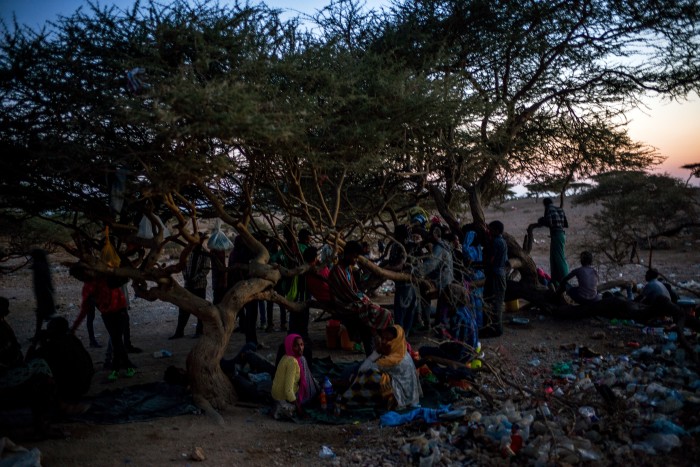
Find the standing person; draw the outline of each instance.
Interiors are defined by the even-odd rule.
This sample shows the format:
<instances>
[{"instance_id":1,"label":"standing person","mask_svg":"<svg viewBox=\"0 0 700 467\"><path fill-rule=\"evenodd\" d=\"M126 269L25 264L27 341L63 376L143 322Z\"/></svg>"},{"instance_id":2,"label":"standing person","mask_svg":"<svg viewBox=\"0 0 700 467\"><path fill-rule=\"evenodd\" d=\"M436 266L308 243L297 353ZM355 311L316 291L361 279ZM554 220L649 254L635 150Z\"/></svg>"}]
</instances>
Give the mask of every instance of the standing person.
<instances>
[{"instance_id":1,"label":"standing person","mask_svg":"<svg viewBox=\"0 0 700 467\"><path fill-rule=\"evenodd\" d=\"M301 228L297 234L298 242L298 249L300 254L303 254L306 249L311 245L311 240L312 232L305 228Z\"/></svg>"},{"instance_id":2,"label":"standing person","mask_svg":"<svg viewBox=\"0 0 700 467\"><path fill-rule=\"evenodd\" d=\"M136 373L135 366L129 359L126 345L124 341L127 319L126 300L119 279L109 278L100 278L88 280L82 269L75 267L70 271L78 280L85 280L82 292L82 298L81 311L71 328L71 333L75 331L87 314L92 299L100 312L105 326L109 334L113 351L113 357L111 365L112 370L108 377L108 381L114 381L118 378L120 369L126 370L126 377L132 377Z\"/></svg>"},{"instance_id":3,"label":"standing person","mask_svg":"<svg viewBox=\"0 0 700 467\"><path fill-rule=\"evenodd\" d=\"M211 260L209 254L203 249L203 243L207 236L205 233L199 232L199 242L188 255L183 273L185 289L197 296L206 300L207 276L211 267ZM190 316L190 312L180 308L178 314L178 320L175 333L169 339L171 340L183 337L185 328ZM203 331L203 323L198 319L194 337L200 337Z\"/></svg>"},{"instance_id":4,"label":"standing person","mask_svg":"<svg viewBox=\"0 0 700 467\"><path fill-rule=\"evenodd\" d=\"M210 256L212 275L213 304L219 304L227 291L227 279L226 254L224 250L210 250Z\"/></svg>"},{"instance_id":5,"label":"standing person","mask_svg":"<svg viewBox=\"0 0 700 467\"><path fill-rule=\"evenodd\" d=\"M565 228L568 228L568 222L564 211L562 208L554 206L551 198L545 198L543 202L545 209L544 216L538 219L538 226L547 226L550 230L550 273L552 277L552 281L558 286L562 280L569 272L565 251L566 237Z\"/></svg>"},{"instance_id":6,"label":"standing person","mask_svg":"<svg viewBox=\"0 0 700 467\"><path fill-rule=\"evenodd\" d=\"M485 292L483 283L486 277L484 269L484 246L487 241L488 235L484 228L480 224L474 223L463 225L464 238L462 243L463 261L467 269L466 279L469 284L469 299L471 307L475 314L478 329L484 325L483 315L483 310L484 296Z\"/></svg>"},{"instance_id":7,"label":"standing person","mask_svg":"<svg viewBox=\"0 0 700 467\"><path fill-rule=\"evenodd\" d=\"M276 241L269 241L267 247L270 257L270 263L275 263L287 268L288 264L286 256L284 252ZM274 325L274 302L267 302L266 310L267 316L267 323L266 332L273 332L275 328ZM275 291L284 296L288 292L290 279L286 278L281 278L275 285ZM285 307L282 305L278 305L280 317L280 328L283 332L287 327L287 313Z\"/></svg>"},{"instance_id":8,"label":"standing person","mask_svg":"<svg viewBox=\"0 0 700 467\"><path fill-rule=\"evenodd\" d=\"M601 300L601 295L597 293L598 275L596 269L592 267L593 261L593 257L592 253L588 251L583 251L580 257L581 267L574 269L562 279L558 289L559 294L565 291L577 304L589 304ZM575 277L577 278L578 285L575 287L567 287L568 281Z\"/></svg>"},{"instance_id":9,"label":"standing person","mask_svg":"<svg viewBox=\"0 0 700 467\"><path fill-rule=\"evenodd\" d=\"M414 319L419 310L419 303L416 288L411 281L395 281L394 308L394 322L403 328L407 336L413 325ZM391 244L389 251L389 257L387 263L381 266L385 269L400 272L410 272L410 267L407 262L408 256L412 252L415 245L409 242L409 230L408 226L404 224L399 224L394 233L394 237L396 241Z\"/></svg>"},{"instance_id":10,"label":"standing person","mask_svg":"<svg viewBox=\"0 0 700 467\"><path fill-rule=\"evenodd\" d=\"M453 257L450 245L442 239L442 233L443 227L439 224L433 223L430 228L426 241L430 248L431 254L424 262L424 272L425 276L434 281L438 292L438 296L436 307L435 325L448 325L448 304L445 296L448 286L454 281Z\"/></svg>"},{"instance_id":11,"label":"standing person","mask_svg":"<svg viewBox=\"0 0 700 467\"><path fill-rule=\"evenodd\" d=\"M493 300L493 318L492 326L496 336L500 336L503 331L502 319L505 306L506 276L506 266L508 258L508 254L507 243L503 237L504 227L502 222L496 220L491 222L488 226L492 236L492 262L489 266L491 274L487 275L491 282L491 288Z\"/></svg>"},{"instance_id":12,"label":"standing person","mask_svg":"<svg viewBox=\"0 0 700 467\"><path fill-rule=\"evenodd\" d=\"M33 338L34 342L38 339L43 323L56 313L54 298L54 289L46 251L39 249L35 249L31 251L33 275L33 284L37 307L35 312L36 314L36 320L35 333Z\"/></svg>"},{"instance_id":13,"label":"standing person","mask_svg":"<svg viewBox=\"0 0 700 467\"><path fill-rule=\"evenodd\" d=\"M254 252L246 245L242 236L238 235L235 239L233 248L229 256L228 265L229 270L228 275L228 286L229 290L239 282L244 280L248 277L242 269L236 269L236 265L248 265L254 258ZM257 334L258 307L259 308L258 300L253 300L244 305L243 309L239 311L241 329L245 335L245 342L255 344L256 349L259 345Z\"/></svg>"}]
</instances>

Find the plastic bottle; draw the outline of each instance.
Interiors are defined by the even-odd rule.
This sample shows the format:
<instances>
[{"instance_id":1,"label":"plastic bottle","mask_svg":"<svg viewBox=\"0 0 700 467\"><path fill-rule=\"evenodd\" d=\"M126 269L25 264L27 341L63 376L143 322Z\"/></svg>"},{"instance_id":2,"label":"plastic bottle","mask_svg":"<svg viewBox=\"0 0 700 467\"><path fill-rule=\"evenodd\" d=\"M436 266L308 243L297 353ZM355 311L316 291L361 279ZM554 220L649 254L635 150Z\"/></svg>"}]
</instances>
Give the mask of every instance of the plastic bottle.
<instances>
[{"instance_id":1,"label":"plastic bottle","mask_svg":"<svg viewBox=\"0 0 700 467\"><path fill-rule=\"evenodd\" d=\"M328 396L332 395L333 391L333 387L331 382L329 378L326 376L325 378L324 376L323 388L323 392Z\"/></svg>"},{"instance_id":2,"label":"plastic bottle","mask_svg":"<svg viewBox=\"0 0 700 467\"><path fill-rule=\"evenodd\" d=\"M323 410L327 410L327 397L325 391L321 391L320 395L319 396L321 408Z\"/></svg>"}]
</instances>

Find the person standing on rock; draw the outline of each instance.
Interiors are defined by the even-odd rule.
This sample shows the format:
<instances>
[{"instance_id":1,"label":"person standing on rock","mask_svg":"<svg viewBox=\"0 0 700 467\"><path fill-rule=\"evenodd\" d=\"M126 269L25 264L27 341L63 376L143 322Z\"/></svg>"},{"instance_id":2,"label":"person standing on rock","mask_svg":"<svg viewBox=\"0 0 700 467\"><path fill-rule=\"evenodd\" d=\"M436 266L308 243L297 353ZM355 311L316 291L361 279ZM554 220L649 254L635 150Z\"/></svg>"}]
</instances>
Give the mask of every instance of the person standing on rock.
<instances>
[{"instance_id":1,"label":"person standing on rock","mask_svg":"<svg viewBox=\"0 0 700 467\"><path fill-rule=\"evenodd\" d=\"M564 211L562 208L554 206L551 198L545 198L543 202L545 209L544 216L538 220L538 226L547 226L550 230L550 272L553 282L558 286L564 277L568 275L569 271L565 253L566 235L564 228L568 228L568 222Z\"/></svg>"}]
</instances>

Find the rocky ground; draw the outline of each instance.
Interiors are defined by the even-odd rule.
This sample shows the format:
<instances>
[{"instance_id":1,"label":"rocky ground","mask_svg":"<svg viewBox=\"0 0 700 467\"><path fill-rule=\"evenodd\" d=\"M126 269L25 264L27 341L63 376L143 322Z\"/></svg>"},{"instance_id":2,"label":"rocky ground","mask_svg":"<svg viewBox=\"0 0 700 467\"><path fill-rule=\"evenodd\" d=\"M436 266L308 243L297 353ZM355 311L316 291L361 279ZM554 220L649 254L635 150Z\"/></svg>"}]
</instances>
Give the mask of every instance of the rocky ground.
<instances>
[{"instance_id":1,"label":"rocky ground","mask_svg":"<svg viewBox=\"0 0 700 467\"><path fill-rule=\"evenodd\" d=\"M643 335L641 324L597 319L572 322L554 320L533 309L510 314L502 337L482 340L485 364L472 387L461 388L462 396L447 418L432 424L416 421L396 427L384 427L377 421L345 425L313 425L273 421L266 408L240 404L224 415L225 426L218 426L205 416L195 414L120 425L58 424L69 435L64 439L39 441L20 440L20 445L41 450L42 465L184 465L196 462L206 465L474 465L509 464L501 452L513 423L518 423L524 444L514 461L519 464L567 464L694 465L698 461L700 387L697 371L674 340L671 327L665 327L663 335ZM90 395L115 387L162 380L167 365L183 367L193 339L167 340L176 326L177 310L170 304L132 300L131 311L133 342L145 351L132 357L138 368L137 376L108 384L102 365L105 349L89 349L98 370ZM0 278L0 294L10 299L11 314L8 319L26 350L33 326L33 300L30 271L24 269ZM679 239L671 250L654 252L654 265L674 281L693 286L698 279L700 257L695 239ZM541 205L532 200L519 200L487 213L489 219L501 218L511 234L521 238L527 224L541 215ZM52 258L60 314L72 321L78 311L81 284L69 277L59 258ZM572 265L590 237L584 221L594 208L567 208L570 223L568 253ZM646 264L617 268L598 262L603 281L621 277L641 282ZM323 349L324 323L312 325L316 356L330 355L334 360L358 360L357 354ZM533 255L538 264L546 265L548 237L539 229ZM266 348L262 354L270 359L285 333L260 333ZM242 346L243 336L235 333L228 348L231 356ZM105 343L108 337L99 319L95 321L99 340ZM417 347L432 340L428 334L409 339ZM153 353L164 348L172 353L172 358L154 358ZM206 459L195 462L192 455L197 446ZM513 317L527 318L528 325L510 323ZM328 458L320 455L324 445L334 454ZM84 326L77 335L87 343ZM688 339L697 346L695 334ZM8 435L20 434L6 428ZM390 301L391 295L379 299Z\"/></svg>"}]
</instances>

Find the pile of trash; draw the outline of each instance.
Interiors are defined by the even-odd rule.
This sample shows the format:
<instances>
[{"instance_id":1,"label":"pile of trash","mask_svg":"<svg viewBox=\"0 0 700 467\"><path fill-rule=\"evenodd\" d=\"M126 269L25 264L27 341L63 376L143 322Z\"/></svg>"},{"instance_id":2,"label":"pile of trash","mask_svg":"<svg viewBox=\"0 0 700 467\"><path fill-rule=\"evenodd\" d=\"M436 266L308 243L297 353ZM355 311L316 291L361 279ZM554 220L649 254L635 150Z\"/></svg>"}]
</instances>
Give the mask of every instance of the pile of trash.
<instances>
[{"instance_id":1,"label":"pile of trash","mask_svg":"<svg viewBox=\"0 0 700 467\"><path fill-rule=\"evenodd\" d=\"M489 465L510 458L525 464L544 465L551 462L573 464L589 461L604 464L638 462L646 456L667 456L677 447L695 448L700 438L700 382L696 364L689 360L686 351L677 344L675 335L669 333L653 336L655 341L616 355L603 355L581 345L571 350L571 359L538 368L540 376L536 387L517 384L515 378L483 372L474 396L429 415L424 414L429 409L414 409L423 413L390 415L389 420L406 420L384 446L371 452L358 446L339 452L333 462L381 465L399 464L426 467L437 465ZM694 344L696 355L700 350L700 345Z\"/></svg>"}]
</instances>

